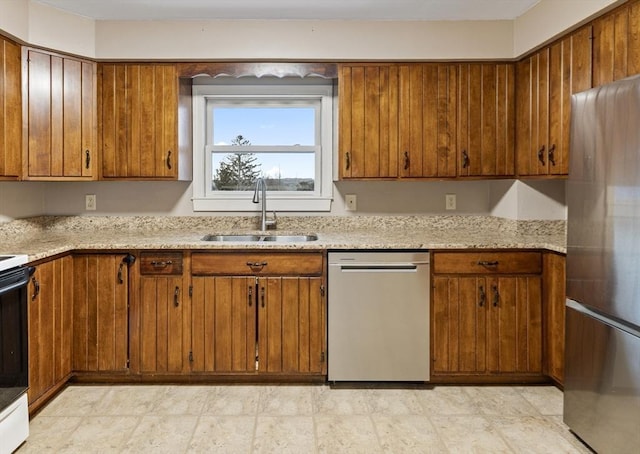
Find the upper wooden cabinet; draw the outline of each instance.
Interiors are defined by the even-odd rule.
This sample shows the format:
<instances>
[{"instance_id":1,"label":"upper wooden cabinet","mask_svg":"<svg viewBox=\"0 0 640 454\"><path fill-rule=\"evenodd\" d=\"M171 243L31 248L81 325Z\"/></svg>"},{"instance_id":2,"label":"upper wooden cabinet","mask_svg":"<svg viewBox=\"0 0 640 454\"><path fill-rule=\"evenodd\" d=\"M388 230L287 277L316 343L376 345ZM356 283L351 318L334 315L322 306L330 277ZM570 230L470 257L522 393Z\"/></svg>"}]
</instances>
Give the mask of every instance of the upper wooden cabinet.
<instances>
[{"instance_id":1,"label":"upper wooden cabinet","mask_svg":"<svg viewBox=\"0 0 640 454\"><path fill-rule=\"evenodd\" d=\"M105 63L98 66L101 131L101 179L177 179L180 174L179 163L178 130L179 81L176 66L172 64L109 64Z\"/></svg>"},{"instance_id":2,"label":"upper wooden cabinet","mask_svg":"<svg viewBox=\"0 0 640 454\"><path fill-rule=\"evenodd\" d=\"M339 146L340 178L396 178L398 174L398 139L399 113L398 109L399 67L394 65L369 66L363 65L345 65L339 69Z\"/></svg>"},{"instance_id":3,"label":"upper wooden cabinet","mask_svg":"<svg viewBox=\"0 0 640 454\"><path fill-rule=\"evenodd\" d=\"M516 106L516 155L518 176L526 176L551 175L566 176L568 172L571 94L591 88L592 65L591 38L591 27L587 26L548 47L541 50L516 65Z\"/></svg>"},{"instance_id":4,"label":"upper wooden cabinet","mask_svg":"<svg viewBox=\"0 0 640 454\"><path fill-rule=\"evenodd\" d=\"M456 177L456 66L435 64L388 64L384 65L357 65L341 66L339 74L339 135L340 177L344 179L451 177Z\"/></svg>"},{"instance_id":5,"label":"upper wooden cabinet","mask_svg":"<svg viewBox=\"0 0 640 454\"><path fill-rule=\"evenodd\" d=\"M440 177L456 177L456 105L457 69L455 65L437 64L400 65L399 144L399 173L402 178Z\"/></svg>"},{"instance_id":6,"label":"upper wooden cabinet","mask_svg":"<svg viewBox=\"0 0 640 454\"><path fill-rule=\"evenodd\" d=\"M350 65L341 67L339 85L340 112L339 129L341 178L444 178L462 176L512 176L514 172L514 68L512 64L426 64Z\"/></svg>"},{"instance_id":7,"label":"upper wooden cabinet","mask_svg":"<svg viewBox=\"0 0 640 454\"><path fill-rule=\"evenodd\" d=\"M22 75L23 87L24 143L23 178L34 180L96 180L96 124L95 63L87 61L23 47L23 68Z\"/></svg>"},{"instance_id":8,"label":"upper wooden cabinet","mask_svg":"<svg viewBox=\"0 0 640 454\"><path fill-rule=\"evenodd\" d=\"M598 86L636 74L640 73L640 2L630 2L593 22L593 87Z\"/></svg>"},{"instance_id":9,"label":"upper wooden cabinet","mask_svg":"<svg viewBox=\"0 0 640 454\"><path fill-rule=\"evenodd\" d=\"M458 121L457 126L458 176L513 176L515 169L514 159L515 141L515 105L514 101L515 81L514 64L501 64L485 63L483 64L461 64L458 68Z\"/></svg>"},{"instance_id":10,"label":"upper wooden cabinet","mask_svg":"<svg viewBox=\"0 0 640 454\"><path fill-rule=\"evenodd\" d=\"M22 146L21 63L21 53L20 46L0 36L0 179L17 179L21 176Z\"/></svg>"}]
</instances>

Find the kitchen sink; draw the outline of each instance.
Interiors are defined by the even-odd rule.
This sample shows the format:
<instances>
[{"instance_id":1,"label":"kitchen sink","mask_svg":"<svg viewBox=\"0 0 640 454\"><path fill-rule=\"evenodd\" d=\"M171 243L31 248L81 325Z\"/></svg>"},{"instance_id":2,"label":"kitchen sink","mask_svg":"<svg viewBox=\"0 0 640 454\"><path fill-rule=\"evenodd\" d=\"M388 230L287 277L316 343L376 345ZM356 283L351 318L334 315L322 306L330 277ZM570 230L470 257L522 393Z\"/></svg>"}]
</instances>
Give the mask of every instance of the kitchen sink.
<instances>
[{"instance_id":1,"label":"kitchen sink","mask_svg":"<svg viewBox=\"0 0 640 454\"><path fill-rule=\"evenodd\" d=\"M276 242L280 243L303 242L315 241L319 237L315 234L302 234L298 235L286 234L253 235L241 234L210 234L202 238L203 241L226 242Z\"/></svg>"}]
</instances>

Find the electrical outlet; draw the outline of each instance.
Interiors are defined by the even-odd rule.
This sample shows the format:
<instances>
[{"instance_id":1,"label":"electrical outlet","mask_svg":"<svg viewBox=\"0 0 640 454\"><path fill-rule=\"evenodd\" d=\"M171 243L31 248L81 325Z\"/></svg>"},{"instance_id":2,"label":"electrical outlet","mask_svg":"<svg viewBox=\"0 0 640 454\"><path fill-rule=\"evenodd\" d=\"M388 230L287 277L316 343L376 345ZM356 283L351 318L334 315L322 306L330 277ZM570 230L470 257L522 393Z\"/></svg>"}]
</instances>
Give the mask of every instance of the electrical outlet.
<instances>
[{"instance_id":1,"label":"electrical outlet","mask_svg":"<svg viewBox=\"0 0 640 454\"><path fill-rule=\"evenodd\" d=\"M345 195L345 209L348 211L356 211L357 209L357 196L354 194L349 194Z\"/></svg>"},{"instance_id":2,"label":"electrical outlet","mask_svg":"<svg viewBox=\"0 0 640 454\"><path fill-rule=\"evenodd\" d=\"M96 210L96 195L92 194L85 195L85 209L88 210Z\"/></svg>"},{"instance_id":3,"label":"electrical outlet","mask_svg":"<svg viewBox=\"0 0 640 454\"><path fill-rule=\"evenodd\" d=\"M446 194L445 199L445 209L448 210L456 210L456 194Z\"/></svg>"}]
</instances>

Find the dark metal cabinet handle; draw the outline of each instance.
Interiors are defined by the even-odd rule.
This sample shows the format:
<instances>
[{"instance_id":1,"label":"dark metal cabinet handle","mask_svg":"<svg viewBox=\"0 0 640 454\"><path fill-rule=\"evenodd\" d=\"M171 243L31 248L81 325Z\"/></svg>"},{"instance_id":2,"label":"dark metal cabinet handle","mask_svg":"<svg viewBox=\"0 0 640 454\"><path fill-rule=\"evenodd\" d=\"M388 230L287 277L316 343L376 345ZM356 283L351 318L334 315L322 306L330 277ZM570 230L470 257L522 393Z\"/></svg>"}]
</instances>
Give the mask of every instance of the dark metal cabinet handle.
<instances>
[{"instance_id":1,"label":"dark metal cabinet handle","mask_svg":"<svg viewBox=\"0 0 640 454\"><path fill-rule=\"evenodd\" d=\"M172 261L170 260L166 260L168 261L150 261L151 265L157 268L166 268L167 266L172 265Z\"/></svg>"},{"instance_id":2,"label":"dark metal cabinet handle","mask_svg":"<svg viewBox=\"0 0 640 454\"><path fill-rule=\"evenodd\" d=\"M34 286L34 293L32 296L32 301L36 299L38 296L40 292L40 285L38 281L34 275L32 278L32 282Z\"/></svg>"},{"instance_id":3,"label":"dark metal cabinet handle","mask_svg":"<svg viewBox=\"0 0 640 454\"><path fill-rule=\"evenodd\" d=\"M552 144L548 151L548 160L554 167L556 164L555 159L555 155L556 145L554 144Z\"/></svg>"},{"instance_id":4,"label":"dark metal cabinet handle","mask_svg":"<svg viewBox=\"0 0 640 454\"><path fill-rule=\"evenodd\" d=\"M470 159L468 154L466 150L463 150L462 153L462 168L466 168L468 167L470 163Z\"/></svg>"},{"instance_id":5,"label":"dark metal cabinet handle","mask_svg":"<svg viewBox=\"0 0 640 454\"><path fill-rule=\"evenodd\" d=\"M410 167L410 159L408 151L405 151L404 154L404 159L405 161L404 166L404 170L408 170Z\"/></svg>"},{"instance_id":6,"label":"dark metal cabinet handle","mask_svg":"<svg viewBox=\"0 0 640 454\"><path fill-rule=\"evenodd\" d=\"M175 287L174 296L174 306L177 307L179 306L179 296L180 290L178 286Z\"/></svg>"},{"instance_id":7,"label":"dark metal cabinet handle","mask_svg":"<svg viewBox=\"0 0 640 454\"><path fill-rule=\"evenodd\" d=\"M124 284L123 274L123 270L125 265L131 266L135 261L136 257L131 254L127 254L122 260L119 267L117 277L120 284Z\"/></svg>"},{"instance_id":8,"label":"dark metal cabinet handle","mask_svg":"<svg viewBox=\"0 0 640 454\"><path fill-rule=\"evenodd\" d=\"M500 295L498 289L498 288L495 284L493 287L492 285L493 297L493 306L496 307L499 305Z\"/></svg>"},{"instance_id":9,"label":"dark metal cabinet handle","mask_svg":"<svg viewBox=\"0 0 640 454\"><path fill-rule=\"evenodd\" d=\"M252 306L253 296L253 291L252 286L248 286L248 306L250 307Z\"/></svg>"},{"instance_id":10,"label":"dark metal cabinet handle","mask_svg":"<svg viewBox=\"0 0 640 454\"><path fill-rule=\"evenodd\" d=\"M265 306L265 288L263 285L261 288L261 307L264 308Z\"/></svg>"},{"instance_id":11,"label":"dark metal cabinet handle","mask_svg":"<svg viewBox=\"0 0 640 454\"><path fill-rule=\"evenodd\" d=\"M87 150L85 150L85 165L86 169L89 169L90 167L90 163L91 159L90 154L90 152L87 148Z\"/></svg>"},{"instance_id":12,"label":"dark metal cabinet handle","mask_svg":"<svg viewBox=\"0 0 640 454\"><path fill-rule=\"evenodd\" d=\"M351 153L347 152L345 154L345 170L350 170L350 164L351 166L350 158L350 154Z\"/></svg>"},{"instance_id":13,"label":"dark metal cabinet handle","mask_svg":"<svg viewBox=\"0 0 640 454\"><path fill-rule=\"evenodd\" d=\"M488 267L493 267L498 266L499 262L497 260L495 261L478 261L477 264L481 266Z\"/></svg>"},{"instance_id":14,"label":"dark metal cabinet handle","mask_svg":"<svg viewBox=\"0 0 640 454\"><path fill-rule=\"evenodd\" d=\"M253 269L254 268L261 269L265 266L267 266L267 262L265 261L263 262L247 262L246 265Z\"/></svg>"},{"instance_id":15,"label":"dark metal cabinet handle","mask_svg":"<svg viewBox=\"0 0 640 454\"><path fill-rule=\"evenodd\" d=\"M486 294L483 286L480 286L479 289L480 297L479 306L482 307L483 307L486 301Z\"/></svg>"},{"instance_id":16,"label":"dark metal cabinet handle","mask_svg":"<svg viewBox=\"0 0 640 454\"><path fill-rule=\"evenodd\" d=\"M119 266L118 272L117 275L118 282L119 284L123 284L124 283L123 276L123 270L125 263L126 262L121 262Z\"/></svg>"},{"instance_id":17,"label":"dark metal cabinet handle","mask_svg":"<svg viewBox=\"0 0 640 454\"><path fill-rule=\"evenodd\" d=\"M171 150L169 150L167 154L166 163L166 165L168 169L172 169L171 156Z\"/></svg>"},{"instance_id":18,"label":"dark metal cabinet handle","mask_svg":"<svg viewBox=\"0 0 640 454\"><path fill-rule=\"evenodd\" d=\"M537 154L538 156L538 160L540 161L541 165L545 165L544 155L545 149L545 145L543 145L540 149Z\"/></svg>"}]
</instances>

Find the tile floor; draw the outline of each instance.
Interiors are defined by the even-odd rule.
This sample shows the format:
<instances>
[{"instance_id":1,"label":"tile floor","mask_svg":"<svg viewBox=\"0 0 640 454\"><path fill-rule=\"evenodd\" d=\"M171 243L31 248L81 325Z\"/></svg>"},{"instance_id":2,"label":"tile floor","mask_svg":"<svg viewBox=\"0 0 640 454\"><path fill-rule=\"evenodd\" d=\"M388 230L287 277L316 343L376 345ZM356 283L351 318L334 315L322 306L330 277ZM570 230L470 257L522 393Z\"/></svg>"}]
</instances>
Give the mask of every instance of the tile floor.
<instances>
[{"instance_id":1,"label":"tile floor","mask_svg":"<svg viewBox=\"0 0 640 454\"><path fill-rule=\"evenodd\" d=\"M508 387L504 386L470 387L451 386L391 388L370 387L352 388L312 385L253 386L247 385L177 386L116 385L112 386L69 386L31 421L29 440L16 452L20 454L33 453L300 453L511 453L590 453L562 424L562 392L551 386Z\"/></svg>"}]
</instances>

